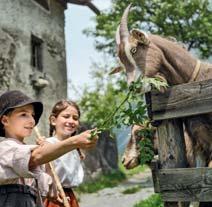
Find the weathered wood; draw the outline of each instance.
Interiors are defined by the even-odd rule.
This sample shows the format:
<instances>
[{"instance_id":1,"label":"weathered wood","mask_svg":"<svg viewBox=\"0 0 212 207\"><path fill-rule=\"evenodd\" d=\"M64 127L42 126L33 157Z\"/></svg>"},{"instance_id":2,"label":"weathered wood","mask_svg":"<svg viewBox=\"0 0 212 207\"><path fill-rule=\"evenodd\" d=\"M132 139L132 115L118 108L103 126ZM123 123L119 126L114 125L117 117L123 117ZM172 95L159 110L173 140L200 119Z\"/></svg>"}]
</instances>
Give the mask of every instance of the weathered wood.
<instances>
[{"instance_id":1,"label":"weathered wood","mask_svg":"<svg viewBox=\"0 0 212 207\"><path fill-rule=\"evenodd\" d=\"M212 201L212 168L189 168L185 169L181 168L182 169L161 169L158 174L159 178L160 191L163 199L166 201Z\"/></svg>"},{"instance_id":2,"label":"weathered wood","mask_svg":"<svg viewBox=\"0 0 212 207\"><path fill-rule=\"evenodd\" d=\"M155 193L159 193L160 192L159 183L159 175L158 177L159 169L159 161L155 159L153 160L152 161L150 167L152 172L152 176L154 187L154 191Z\"/></svg>"},{"instance_id":3,"label":"weathered wood","mask_svg":"<svg viewBox=\"0 0 212 207\"><path fill-rule=\"evenodd\" d=\"M185 154L185 144L183 130L182 122L179 120L166 120L162 122L162 124L157 128L158 130L159 144L159 158L161 166L161 168L168 168L185 167L187 166L187 162Z\"/></svg>"},{"instance_id":4,"label":"weathered wood","mask_svg":"<svg viewBox=\"0 0 212 207\"><path fill-rule=\"evenodd\" d=\"M157 128L158 132L159 142L159 150L158 148L159 153L159 157L161 168L182 168L187 166L187 162L185 154L185 146L183 130L182 123L180 120L175 119L171 120L167 120L163 121L161 125ZM175 207L179 206L177 202L170 203L165 201L164 206L167 207ZM159 178L159 182L160 184L160 180ZM163 199L166 201L168 200Z\"/></svg>"},{"instance_id":5,"label":"weathered wood","mask_svg":"<svg viewBox=\"0 0 212 207\"><path fill-rule=\"evenodd\" d=\"M192 115L196 115L201 114L212 112L212 80L205 80L207 81L196 82L185 84L175 86L168 89L165 93L161 93L155 90L151 92L151 101L148 101L150 105L149 114L153 120L161 120L175 118L184 117Z\"/></svg>"},{"instance_id":6,"label":"weathered wood","mask_svg":"<svg viewBox=\"0 0 212 207\"><path fill-rule=\"evenodd\" d=\"M183 168L187 166L187 162L185 156L185 146L183 134L182 125L176 118L178 118L196 115L208 113L212 112L212 80L207 80L205 81L191 83L172 87L162 94L156 91L152 91L151 94L146 94L146 98L148 106L148 115L156 124L162 120L162 124L158 127L159 147L159 157L161 170L160 168L158 172L157 165L154 169L153 176L159 176L154 179L155 192L156 191L160 190L165 207L173 207L188 206L189 202L201 202L200 206L210 206L210 201L212 201L212 169L207 168L181 169L176 169L179 167Z\"/></svg>"}]
</instances>

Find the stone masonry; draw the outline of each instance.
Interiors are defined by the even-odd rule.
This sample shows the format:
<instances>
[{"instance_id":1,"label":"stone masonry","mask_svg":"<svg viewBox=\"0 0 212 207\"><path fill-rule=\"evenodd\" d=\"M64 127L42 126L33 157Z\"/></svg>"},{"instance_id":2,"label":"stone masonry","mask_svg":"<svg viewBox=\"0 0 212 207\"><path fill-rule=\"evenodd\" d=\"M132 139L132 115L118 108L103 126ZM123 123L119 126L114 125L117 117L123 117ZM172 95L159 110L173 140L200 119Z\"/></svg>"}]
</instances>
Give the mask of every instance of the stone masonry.
<instances>
[{"instance_id":1,"label":"stone masonry","mask_svg":"<svg viewBox=\"0 0 212 207\"><path fill-rule=\"evenodd\" d=\"M56 101L67 96L67 81L66 64L65 47L64 24L64 11L66 8L62 0L44 0L48 5L50 9L46 9L35 0L1 0L0 3L0 55L0 91L4 91L8 89L18 89L26 93L30 96L42 100L45 106L45 110L40 123L39 124L39 128L44 135L48 136L48 119L49 111ZM39 70L32 65L32 38L34 37L38 38L42 43L40 47L41 50L39 54L42 62L42 70Z\"/></svg>"}]
</instances>

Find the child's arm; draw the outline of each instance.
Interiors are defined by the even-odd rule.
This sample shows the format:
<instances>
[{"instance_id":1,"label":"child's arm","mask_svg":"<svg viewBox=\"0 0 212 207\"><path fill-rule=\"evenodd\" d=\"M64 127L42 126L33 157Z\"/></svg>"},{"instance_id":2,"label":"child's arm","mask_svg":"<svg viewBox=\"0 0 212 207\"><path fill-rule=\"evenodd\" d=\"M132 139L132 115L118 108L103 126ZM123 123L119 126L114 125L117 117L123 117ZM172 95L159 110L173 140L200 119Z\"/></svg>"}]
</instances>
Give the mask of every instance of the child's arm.
<instances>
[{"instance_id":1,"label":"child's arm","mask_svg":"<svg viewBox=\"0 0 212 207\"><path fill-rule=\"evenodd\" d=\"M94 139L90 140L89 139L92 130L88 130L78 135L74 136L73 136L60 142L52 144L53 143L46 143L42 145L35 148L32 152L31 157L29 163L29 169L32 169L38 165L39 165L50 162L51 161L74 149L80 148L85 149L93 148L96 144L97 140L97 135Z\"/></svg>"}]
</instances>

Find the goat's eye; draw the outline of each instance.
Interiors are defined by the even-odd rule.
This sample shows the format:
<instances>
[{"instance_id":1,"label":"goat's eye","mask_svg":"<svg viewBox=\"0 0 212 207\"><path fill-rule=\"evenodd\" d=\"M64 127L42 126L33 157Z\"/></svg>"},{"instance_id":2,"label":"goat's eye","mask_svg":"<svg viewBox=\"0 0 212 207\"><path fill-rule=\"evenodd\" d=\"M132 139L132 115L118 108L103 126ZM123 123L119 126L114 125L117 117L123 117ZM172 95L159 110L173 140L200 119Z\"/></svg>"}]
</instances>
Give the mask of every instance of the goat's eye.
<instances>
[{"instance_id":1,"label":"goat's eye","mask_svg":"<svg viewBox=\"0 0 212 207\"><path fill-rule=\"evenodd\" d=\"M136 47L132 47L134 48L131 48L130 52L133 54L135 54L137 52L137 48Z\"/></svg>"}]
</instances>

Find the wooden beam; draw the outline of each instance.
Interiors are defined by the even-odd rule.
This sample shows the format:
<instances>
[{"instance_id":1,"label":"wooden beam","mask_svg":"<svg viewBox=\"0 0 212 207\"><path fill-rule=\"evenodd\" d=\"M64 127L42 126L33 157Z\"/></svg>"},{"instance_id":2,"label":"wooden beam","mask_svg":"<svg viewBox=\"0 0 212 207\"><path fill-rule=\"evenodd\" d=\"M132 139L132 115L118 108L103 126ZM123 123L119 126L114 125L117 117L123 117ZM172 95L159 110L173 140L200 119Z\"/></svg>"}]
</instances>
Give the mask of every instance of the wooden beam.
<instances>
[{"instance_id":1,"label":"wooden beam","mask_svg":"<svg viewBox=\"0 0 212 207\"><path fill-rule=\"evenodd\" d=\"M69 3L85 6L88 6L96 15L100 15L100 10L90 1L92 0L67 0L68 4Z\"/></svg>"},{"instance_id":2,"label":"wooden beam","mask_svg":"<svg viewBox=\"0 0 212 207\"><path fill-rule=\"evenodd\" d=\"M159 169L159 161L155 159L153 159L150 166L152 172L152 176L154 187L154 192L156 193L160 193L159 177L158 175Z\"/></svg>"},{"instance_id":3,"label":"wooden beam","mask_svg":"<svg viewBox=\"0 0 212 207\"><path fill-rule=\"evenodd\" d=\"M185 144L183 130L182 122L180 120L174 119L172 120L164 120L158 128L157 127L158 132L159 146L158 150L159 154L160 167L163 169L170 168L182 168L187 166L187 162L185 154ZM170 203L166 201L170 201L164 199L165 203L164 202L164 207L176 207L180 206L180 203L176 202L172 202ZM161 190L159 185L159 189L157 185L157 183L153 185L156 186L155 192L156 191ZM160 176L159 179L155 179L155 181L159 181L160 184ZM177 201L179 200L175 200L173 201Z\"/></svg>"},{"instance_id":4,"label":"wooden beam","mask_svg":"<svg viewBox=\"0 0 212 207\"><path fill-rule=\"evenodd\" d=\"M59 2L63 5L64 9L67 9L67 4L66 0L59 0Z\"/></svg>"},{"instance_id":5,"label":"wooden beam","mask_svg":"<svg viewBox=\"0 0 212 207\"><path fill-rule=\"evenodd\" d=\"M157 91L151 91L151 100L148 101L149 110L149 114L153 121L156 120L161 120L182 117L186 117L186 116L203 114L207 113L212 112L212 80L205 80L207 81L196 82L185 84L174 86L168 89L165 93L161 93Z\"/></svg>"},{"instance_id":6,"label":"wooden beam","mask_svg":"<svg viewBox=\"0 0 212 207\"><path fill-rule=\"evenodd\" d=\"M164 201L174 202L175 201L204 201L202 202L212 201L212 168L177 168L173 169L161 169L158 174L159 178L160 192Z\"/></svg>"}]
</instances>

